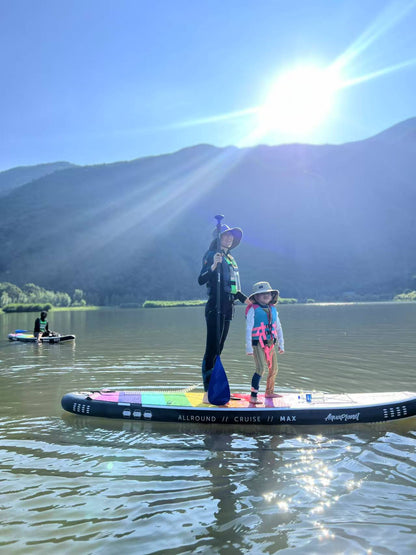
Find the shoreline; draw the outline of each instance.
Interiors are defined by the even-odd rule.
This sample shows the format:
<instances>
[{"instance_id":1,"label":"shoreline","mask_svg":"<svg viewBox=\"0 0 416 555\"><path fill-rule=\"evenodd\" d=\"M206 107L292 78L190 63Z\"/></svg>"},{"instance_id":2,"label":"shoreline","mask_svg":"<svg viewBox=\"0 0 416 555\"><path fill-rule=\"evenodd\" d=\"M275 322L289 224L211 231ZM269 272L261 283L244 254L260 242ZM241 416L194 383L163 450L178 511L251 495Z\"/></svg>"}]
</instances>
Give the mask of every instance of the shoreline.
<instances>
[{"instance_id":1,"label":"shoreline","mask_svg":"<svg viewBox=\"0 0 416 555\"><path fill-rule=\"evenodd\" d=\"M202 307L206 305L206 300L192 300L190 301L147 301L141 305L138 303L133 306L124 306L120 305L106 306L98 306L94 305L81 307L52 307L48 312L52 313L68 311L74 312L77 311L92 311L117 310L132 310L168 308L197 307ZM373 305L378 304L415 304L415 300L393 300L373 301L333 301L311 302L278 302L276 306L301 306L330 307L343 306L364 305L369 304ZM36 313L36 311L25 311L19 310L6 312L0 309L0 315L5 314L21 314ZM238 309L239 306L246 306L241 304L234 306Z\"/></svg>"}]
</instances>

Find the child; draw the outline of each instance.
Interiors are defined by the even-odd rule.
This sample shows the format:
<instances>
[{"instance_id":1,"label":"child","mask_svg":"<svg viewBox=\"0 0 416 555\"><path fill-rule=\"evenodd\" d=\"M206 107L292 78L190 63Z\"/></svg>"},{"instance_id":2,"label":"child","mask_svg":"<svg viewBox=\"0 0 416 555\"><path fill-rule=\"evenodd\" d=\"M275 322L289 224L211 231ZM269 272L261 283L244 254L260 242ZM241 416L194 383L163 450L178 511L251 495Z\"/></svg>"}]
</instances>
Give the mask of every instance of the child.
<instances>
[{"instance_id":1,"label":"child","mask_svg":"<svg viewBox=\"0 0 416 555\"><path fill-rule=\"evenodd\" d=\"M280 396L274 393L274 383L278 371L276 350L274 346L277 340L280 355L284 352L284 341L282 327L275 306L279 294L278 290L273 290L268 282L258 282L253 285L253 292L249 297L251 303L246 310L246 355L254 355L256 369L252 379L250 403L257 404L261 402L257 399L260 380L267 368L268 371L265 398L275 398Z\"/></svg>"}]
</instances>

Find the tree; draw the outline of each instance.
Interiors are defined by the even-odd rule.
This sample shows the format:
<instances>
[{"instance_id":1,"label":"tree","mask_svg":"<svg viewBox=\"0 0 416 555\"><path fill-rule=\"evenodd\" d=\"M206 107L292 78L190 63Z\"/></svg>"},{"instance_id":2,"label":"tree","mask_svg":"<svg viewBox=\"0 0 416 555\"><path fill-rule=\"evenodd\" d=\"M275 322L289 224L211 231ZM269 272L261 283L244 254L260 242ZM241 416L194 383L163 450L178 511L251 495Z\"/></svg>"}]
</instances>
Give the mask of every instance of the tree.
<instances>
[{"instance_id":1,"label":"tree","mask_svg":"<svg viewBox=\"0 0 416 555\"><path fill-rule=\"evenodd\" d=\"M9 302L16 303L23 303L27 302L27 297L23 291L20 288L13 284L8 282L0 282L0 295L6 293L9 298Z\"/></svg>"},{"instance_id":2,"label":"tree","mask_svg":"<svg viewBox=\"0 0 416 555\"><path fill-rule=\"evenodd\" d=\"M28 302L37 302L41 297L44 290L40 287L32 283L28 283L23 286L23 290L27 297Z\"/></svg>"},{"instance_id":3,"label":"tree","mask_svg":"<svg viewBox=\"0 0 416 555\"><path fill-rule=\"evenodd\" d=\"M0 296L0 308L2 308L12 302L10 297L6 291L3 291Z\"/></svg>"},{"instance_id":4,"label":"tree","mask_svg":"<svg viewBox=\"0 0 416 555\"><path fill-rule=\"evenodd\" d=\"M84 292L80 289L75 289L73 295L73 300L72 305L75 306L83 306L87 303L86 302L83 297L84 297Z\"/></svg>"},{"instance_id":5,"label":"tree","mask_svg":"<svg viewBox=\"0 0 416 555\"><path fill-rule=\"evenodd\" d=\"M59 292L54 294L54 302L55 306L63 307L67 307L71 305L71 297L66 293Z\"/></svg>"}]
</instances>

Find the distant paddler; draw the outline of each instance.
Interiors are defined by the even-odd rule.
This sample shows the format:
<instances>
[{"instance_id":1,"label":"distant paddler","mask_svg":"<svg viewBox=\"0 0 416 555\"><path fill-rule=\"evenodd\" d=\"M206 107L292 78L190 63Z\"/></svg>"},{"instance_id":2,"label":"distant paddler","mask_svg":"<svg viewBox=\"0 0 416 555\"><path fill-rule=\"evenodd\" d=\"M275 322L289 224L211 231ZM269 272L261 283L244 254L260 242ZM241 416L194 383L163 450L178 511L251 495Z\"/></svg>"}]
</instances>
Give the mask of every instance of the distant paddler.
<instances>
[{"instance_id":1,"label":"distant paddler","mask_svg":"<svg viewBox=\"0 0 416 555\"><path fill-rule=\"evenodd\" d=\"M50 336L49 325L47 318L47 312L43 310L40 314L40 317L36 318L34 326L34 336L37 342L40 343L43 336Z\"/></svg>"},{"instance_id":2,"label":"distant paddler","mask_svg":"<svg viewBox=\"0 0 416 555\"><path fill-rule=\"evenodd\" d=\"M243 303L247 302L247 296L241 292L240 280L238 266L230 251L238 246L242 238L242 230L237 227L232 228L220 222L223 216L216 216L217 226L212 234L214 238L203 258L202 268L198 280L199 285L207 284L208 298L205 309L205 315L207 328L206 347L202 363L202 374L204 389L203 403L209 403L208 390L215 361L222 351L226 340L233 315L233 304L237 300Z\"/></svg>"}]
</instances>

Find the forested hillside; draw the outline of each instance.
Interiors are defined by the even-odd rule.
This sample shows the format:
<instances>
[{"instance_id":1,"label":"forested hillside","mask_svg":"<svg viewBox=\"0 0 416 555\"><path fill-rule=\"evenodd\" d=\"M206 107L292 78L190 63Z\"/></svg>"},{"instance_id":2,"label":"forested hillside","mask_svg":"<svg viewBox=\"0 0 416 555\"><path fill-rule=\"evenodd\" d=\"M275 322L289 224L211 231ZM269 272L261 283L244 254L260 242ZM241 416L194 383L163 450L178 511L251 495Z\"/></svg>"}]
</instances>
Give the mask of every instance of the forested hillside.
<instances>
[{"instance_id":1,"label":"forested hillside","mask_svg":"<svg viewBox=\"0 0 416 555\"><path fill-rule=\"evenodd\" d=\"M106 165L66 168L14 188L0 200L0 281L17 284L36 283L48 289L63 291L83 290L88 302L106 304L153 299L183 299L204 297L206 291L196 283L202 257L210 241L216 213L225 214L225 223L242 227L245 234L236 254L241 271L243 290L248 292L254 281L268 280L286 297L328 299L389 298L407 288L415 289L416 261L416 121L415 117L365 141L340 145L303 145L263 146L241 149L200 145L171 154Z\"/></svg>"},{"instance_id":2,"label":"forested hillside","mask_svg":"<svg viewBox=\"0 0 416 555\"><path fill-rule=\"evenodd\" d=\"M75 166L67 162L55 162L57 163L41 164L34 166L17 167L6 171L0 172L0 197L8 193L14 189L23 185L29 183L46 175Z\"/></svg>"}]
</instances>

